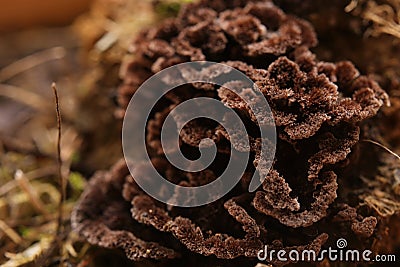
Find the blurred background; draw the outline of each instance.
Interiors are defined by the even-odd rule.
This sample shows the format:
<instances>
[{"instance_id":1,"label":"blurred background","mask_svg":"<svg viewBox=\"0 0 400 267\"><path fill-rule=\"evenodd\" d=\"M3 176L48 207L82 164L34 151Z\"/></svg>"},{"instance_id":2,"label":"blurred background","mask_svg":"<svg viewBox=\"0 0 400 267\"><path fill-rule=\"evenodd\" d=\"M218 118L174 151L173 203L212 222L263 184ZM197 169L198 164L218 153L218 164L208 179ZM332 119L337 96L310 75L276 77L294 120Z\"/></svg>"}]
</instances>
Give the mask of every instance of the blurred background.
<instances>
[{"instance_id":1,"label":"blurred background","mask_svg":"<svg viewBox=\"0 0 400 267\"><path fill-rule=\"evenodd\" d=\"M6 1L2 1L2 7L0 11L0 30L3 32L8 32L30 27L47 25L45 26L65 25L72 22L79 14L88 10L92 0L43 0L39 1L23 0Z\"/></svg>"},{"instance_id":2,"label":"blurred background","mask_svg":"<svg viewBox=\"0 0 400 267\"><path fill-rule=\"evenodd\" d=\"M67 266L119 266L125 262L123 258L111 257L115 263L97 257L99 250L79 242L79 238L70 231L69 218L73 207L82 192L87 180L96 170L107 169L121 157L120 133L121 122L114 117L116 90L119 84L119 69L131 41L139 30L177 12L183 0L139 1L105 0L1 0L0 17L0 266L57 266L61 263ZM61 140L62 176L67 179L67 200L61 204L61 190L57 161L57 123L55 98L51 86L55 81L59 97L62 120L62 136ZM63 227L62 231L58 228L60 204L63 209L61 221Z\"/></svg>"}]
</instances>

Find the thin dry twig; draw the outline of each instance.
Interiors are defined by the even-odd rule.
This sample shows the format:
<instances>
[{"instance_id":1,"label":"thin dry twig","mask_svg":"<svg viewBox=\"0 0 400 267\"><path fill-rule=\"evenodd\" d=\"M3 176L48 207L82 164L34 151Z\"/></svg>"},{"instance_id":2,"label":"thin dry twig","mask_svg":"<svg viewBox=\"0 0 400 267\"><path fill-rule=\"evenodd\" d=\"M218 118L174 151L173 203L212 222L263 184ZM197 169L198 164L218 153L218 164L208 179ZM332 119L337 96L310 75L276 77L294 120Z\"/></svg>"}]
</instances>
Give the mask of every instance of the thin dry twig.
<instances>
[{"instance_id":1,"label":"thin dry twig","mask_svg":"<svg viewBox=\"0 0 400 267\"><path fill-rule=\"evenodd\" d=\"M58 173L60 185L60 191L61 199L58 208L59 212L58 216L58 220L56 234L57 234L52 244L51 248L47 253L51 253L53 249L60 248L60 255L64 255L64 247L62 243L66 236L65 229L63 223L63 215L64 211L63 206L66 201L66 182L64 178L62 168L63 170L63 165L61 151L61 140L62 124L60 108L58 92L55 81L52 84L52 89L54 94L56 107L57 123L58 136L57 137L57 153ZM60 261L60 266L63 266L63 260Z\"/></svg>"},{"instance_id":2,"label":"thin dry twig","mask_svg":"<svg viewBox=\"0 0 400 267\"><path fill-rule=\"evenodd\" d=\"M57 231L57 235L61 234L63 230L63 204L65 203L66 197L66 186L62 173L62 169L61 146L61 137L62 125L60 108L59 101L58 93L56 85L56 83L52 83L52 89L54 94L56 107L57 125L58 132L57 141L57 155L58 173L60 188L61 200L59 204L59 214Z\"/></svg>"}]
</instances>

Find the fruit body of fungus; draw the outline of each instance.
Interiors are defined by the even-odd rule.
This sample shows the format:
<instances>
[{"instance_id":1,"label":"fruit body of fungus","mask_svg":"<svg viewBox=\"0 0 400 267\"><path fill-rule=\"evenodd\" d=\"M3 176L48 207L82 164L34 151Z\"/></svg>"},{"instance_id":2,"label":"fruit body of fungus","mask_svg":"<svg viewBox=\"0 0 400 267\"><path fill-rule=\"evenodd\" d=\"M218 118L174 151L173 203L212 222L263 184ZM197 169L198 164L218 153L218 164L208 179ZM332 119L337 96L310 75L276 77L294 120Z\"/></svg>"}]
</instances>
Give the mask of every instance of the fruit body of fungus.
<instances>
[{"instance_id":1,"label":"fruit body of fungus","mask_svg":"<svg viewBox=\"0 0 400 267\"><path fill-rule=\"evenodd\" d=\"M133 42L131 51L134 59L123 66L123 82L118 91L119 113L122 117L133 94L144 81L159 71L179 63L206 60L226 64L245 73L260 89L270 106L274 117L278 136L276 154L271 169L263 168L266 164L260 155L260 140L256 133L249 135L251 160L239 184L222 199L201 207L191 208L169 207L153 199L140 189L131 177L124 161L119 162L109 172L98 172L92 179L73 214L73 228L90 243L109 248L120 248L130 260L160 259L160 267L176 263L176 259L192 263L252 266L257 262L257 253L267 245L272 249L297 250L312 249L318 253L325 244L334 244L338 234L351 242L353 247L361 249L370 248L378 241L385 222L374 211L364 211L359 200L350 199L346 187L352 177L346 170L358 159L350 155L360 138L360 126L363 121L376 115L381 107L388 104L388 96L373 79L360 74L351 62L345 61L334 63L319 61L309 49L317 45L317 38L312 26L308 22L285 13L270 1L241 1L204 0L183 7L177 18L168 19L159 26L143 31ZM217 143L217 163L198 173L191 173L178 170L167 161L160 145L160 130L165 117L174 106L196 96L212 97L237 111L250 129L257 127L253 114L239 96L222 86L199 84L186 84L167 94L157 106L148 124L146 140L152 163L165 178L176 184L187 186L198 186L212 181L217 177L229 155L230 136L218 125L206 120L193 120L180 131L181 147L188 155L198 148L200 139L210 138ZM253 193L247 192L249 178L256 169L265 179L261 187ZM275 259L269 262L274 265L289 264ZM207 76L210 70L205 69L200 72ZM145 165L140 171L147 172Z\"/></svg>"}]
</instances>

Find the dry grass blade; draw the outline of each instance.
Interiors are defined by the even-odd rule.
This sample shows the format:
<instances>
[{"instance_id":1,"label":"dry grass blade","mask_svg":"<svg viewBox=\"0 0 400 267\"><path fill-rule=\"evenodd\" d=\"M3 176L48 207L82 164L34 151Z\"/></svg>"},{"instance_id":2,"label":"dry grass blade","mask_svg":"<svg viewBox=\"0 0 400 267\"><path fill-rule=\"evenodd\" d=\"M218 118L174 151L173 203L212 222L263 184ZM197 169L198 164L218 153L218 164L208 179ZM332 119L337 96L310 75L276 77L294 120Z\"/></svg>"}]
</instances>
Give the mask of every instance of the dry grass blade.
<instances>
[{"instance_id":1,"label":"dry grass blade","mask_svg":"<svg viewBox=\"0 0 400 267\"><path fill-rule=\"evenodd\" d=\"M400 38L400 2L397 0L376 1L370 0L352 0L345 8L345 12L351 12L355 15L360 17L372 23L372 27L369 32L377 36L383 33L391 35L397 38Z\"/></svg>"},{"instance_id":2,"label":"dry grass blade","mask_svg":"<svg viewBox=\"0 0 400 267\"><path fill-rule=\"evenodd\" d=\"M383 191L376 189L371 194L365 195L362 197L365 204L374 209L379 215L383 217L387 217L391 216L400 211L400 203L395 198L392 193L388 193L388 187L381 183L381 187ZM383 149L398 160L400 161L400 156L385 146L373 140L362 140L360 141L370 143L377 146L382 149ZM393 189L394 194L398 195L399 191L399 179L395 172L393 175L394 181L390 183L392 183L391 189ZM377 185L379 186L380 181Z\"/></svg>"},{"instance_id":3,"label":"dry grass blade","mask_svg":"<svg viewBox=\"0 0 400 267\"><path fill-rule=\"evenodd\" d=\"M369 196L365 197L364 201L368 206L373 208L380 216L385 217L391 216L396 213L400 211L400 203L393 200L389 198L382 197L380 193L378 196L374 195Z\"/></svg>"},{"instance_id":4,"label":"dry grass blade","mask_svg":"<svg viewBox=\"0 0 400 267\"><path fill-rule=\"evenodd\" d=\"M0 149L5 149L7 151L11 151L22 154L26 155L30 155L42 157L51 157L51 155L45 155L40 151L39 151L37 147L31 143L17 138L0 134ZM4 151L0 150L0 153Z\"/></svg>"},{"instance_id":5,"label":"dry grass blade","mask_svg":"<svg viewBox=\"0 0 400 267\"><path fill-rule=\"evenodd\" d=\"M256 263L258 264L254 267L274 267L272 265L268 264L268 265L260 263Z\"/></svg>"},{"instance_id":6,"label":"dry grass blade","mask_svg":"<svg viewBox=\"0 0 400 267\"><path fill-rule=\"evenodd\" d=\"M399 160L400 160L400 156L385 146L381 144L378 142L372 140L366 139L367 140L362 140L360 141L365 142L373 144L383 149L395 157Z\"/></svg>"},{"instance_id":7,"label":"dry grass blade","mask_svg":"<svg viewBox=\"0 0 400 267\"><path fill-rule=\"evenodd\" d=\"M37 110L43 110L43 108L45 108L49 106L47 102L43 98L43 97L35 93L29 91L23 88L12 85L2 84L0 84L0 96L6 97L30 107Z\"/></svg>"},{"instance_id":8,"label":"dry grass blade","mask_svg":"<svg viewBox=\"0 0 400 267\"><path fill-rule=\"evenodd\" d=\"M22 252L17 254L15 254L7 253L6 255L10 260L7 262L1 265L0 267L9 267L28 266L34 266L32 265L28 265L44 251L48 249L50 246L50 240L47 238L43 238L38 242L34 244ZM36 266L38 266L38 265L33 265Z\"/></svg>"},{"instance_id":9,"label":"dry grass blade","mask_svg":"<svg viewBox=\"0 0 400 267\"><path fill-rule=\"evenodd\" d=\"M52 219L51 218L50 214L45 207L44 203L41 200L38 195L36 191L32 186L29 181L21 170L17 170L15 174L15 179L17 182L19 186L28 196L34 208L40 213L48 220Z\"/></svg>"},{"instance_id":10,"label":"dry grass blade","mask_svg":"<svg viewBox=\"0 0 400 267\"><path fill-rule=\"evenodd\" d=\"M49 167L45 167L40 169L34 170L30 172L24 173L24 175L28 181L44 177L49 176L55 173L55 168L51 166ZM1 197L8 193L12 190L16 188L18 185L16 181L15 180L11 180L0 187L0 197Z\"/></svg>"},{"instance_id":11,"label":"dry grass blade","mask_svg":"<svg viewBox=\"0 0 400 267\"><path fill-rule=\"evenodd\" d=\"M4 232L14 243L19 244L22 242L22 239L17 232L16 232L10 227L4 221L0 219L0 230Z\"/></svg>"},{"instance_id":12,"label":"dry grass blade","mask_svg":"<svg viewBox=\"0 0 400 267\"><path fill-rule=\"evenodd\" d=\"M0 82L5 81L19 74L42 64L51 61L61 59L66 56L66 50L62 47L52 47L54 48L47 49L33 54L14 62L0 70Z\"/></svg>"},{"instance_id":13,"label":"dry grass blade","mask_svg":"<svg viewBox=\"0 0 400 267\"><path fill-rule=\"evenodd\" d=\"M356 8L358 4L358 0L351 0L351 1L345 8L345 12L351 12Z\"/></svg>"}]
</instances>

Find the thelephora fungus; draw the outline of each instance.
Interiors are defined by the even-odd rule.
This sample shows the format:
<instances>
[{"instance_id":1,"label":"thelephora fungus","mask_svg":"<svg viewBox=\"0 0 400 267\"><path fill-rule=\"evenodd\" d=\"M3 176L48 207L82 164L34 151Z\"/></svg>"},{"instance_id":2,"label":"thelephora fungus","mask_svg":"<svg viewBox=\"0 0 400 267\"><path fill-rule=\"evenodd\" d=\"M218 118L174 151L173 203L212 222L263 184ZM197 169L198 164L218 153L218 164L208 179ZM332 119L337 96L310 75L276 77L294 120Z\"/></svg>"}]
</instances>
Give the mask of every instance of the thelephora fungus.
<instances>
[{"instance_id":1,"label":"thelephora fungus","mask_svg":"<svg viewBox=\"0 0 400 267\"><path fill-rule=\"evenodd\" d=\"M258 251L266 245L276 249L313 249L317 252L326 244L332 244L339 237L347 238L354 248L368 248L380 241L381 231L379 214L365 208L357 199L349 199L346 187L354 178L346 171L360 157L352 153L360 138L360 123L376 115L381 107L388 104L388 97L376 82L360 73L350 61L334 63L319 61L309 49L317 45L317 38L312 26L308 22L285 13L270 1L243 1L204 0L183 7L177 18L165 20L161 25L142 32L132 44L131 52L135 58L123 66L123 83L119 89L119 115L123 114L133 94L146 79L161 70L179 63L203 60L220 62L243 72L258 86L271 107L278 136L276 153L272 168L268 169L259 147L262 141L255 130L258 125L254 114L240 96L226 88L236 85L234 80L220 87L214 85L197 83L184 85L169 93L158 103L148 123L146 140L152 163L166 179L183 186L198 186L214 180L224 167L230 152L230 138L222 126L204 119L193 120L180 131L181 150L190 157L197 151L201 139L210 137L217 145L217 160L204 171L191 173L176 169L166 159L160 143L161 126L166 116L174 106L196 96L211 97L236 110L248 127L251 160L239 184L223 198L207 205L194 208L178 208L159 203L142 191L130 175L124 162L119 162L110 172L99 172L93 178L74 213L72 226L91 243L108 248L121 248L131 260L152 259L184 259L187 263L194 259L200 262L224 260L225 265L241 260L242 266L254 266ZM251 175L256 171L266 179L254 194L247 191ZM205 68L193 74L201 76L224 75L226 71ZM273 259L271 263L277 265L289 263ZM246 150L240 144L233 144L233 149ZM138 166L145 174L147 166ZM185 79L185 73L179 73L179 77ZM255 110L262 115L264 110ZM241 94L250 93L244 89Z\"/></svg>"}]
</instances>

